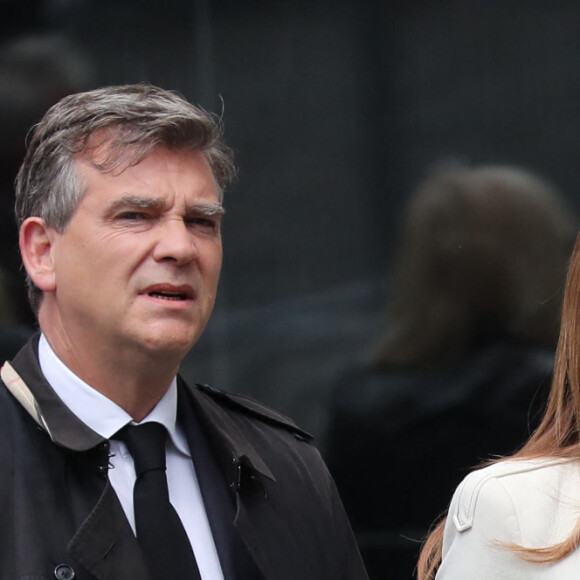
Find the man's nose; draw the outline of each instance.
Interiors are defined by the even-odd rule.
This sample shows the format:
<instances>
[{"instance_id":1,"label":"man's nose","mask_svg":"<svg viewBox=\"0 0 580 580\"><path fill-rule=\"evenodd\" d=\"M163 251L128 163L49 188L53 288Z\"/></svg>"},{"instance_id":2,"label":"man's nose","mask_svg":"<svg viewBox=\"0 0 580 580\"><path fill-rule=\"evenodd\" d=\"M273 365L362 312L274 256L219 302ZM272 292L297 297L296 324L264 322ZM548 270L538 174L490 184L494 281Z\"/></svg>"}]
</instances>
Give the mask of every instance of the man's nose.
<instances>
[{"instance_id":1,"label":"man's nose","mask_svg":"<svg viewBox=\"0 0 580 580\"><path fill-rule=\"evenodd\" d=\"M159 230L153 254L156 261L174 261L179 264L185 264L193 260L197 257L197 250L195 238L193 234L188 228L184 221L175 219L176 220L167 220Z\"/></svg>"}]
</instances>

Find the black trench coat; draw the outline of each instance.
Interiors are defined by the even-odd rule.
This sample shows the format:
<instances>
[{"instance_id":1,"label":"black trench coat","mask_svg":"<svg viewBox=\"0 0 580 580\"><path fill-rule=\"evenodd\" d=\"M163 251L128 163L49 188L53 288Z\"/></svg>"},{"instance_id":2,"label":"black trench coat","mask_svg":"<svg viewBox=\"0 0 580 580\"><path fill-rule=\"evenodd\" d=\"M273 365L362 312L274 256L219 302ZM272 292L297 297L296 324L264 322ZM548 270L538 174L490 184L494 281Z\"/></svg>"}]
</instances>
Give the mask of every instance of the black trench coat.
<instances>
[{"instance_id":1,"label":"black trench coat","mask_svg":"<svg viewBox=\"0 0 580 580\"><path fill-rule=\"evenodd\" d=\"M179 380L179 415L191 445L194 461L208 462L210 475L199 479L226 580L363 580L367 578L355 541L333 482L309 435L297 428L290 420L248 398L228 394L200 384L190 388ZM4 384L0 383L0 579L39 580L53 578L83 580L150 580L140 549L108 478L109 443L87 427L65 407L41 374L36 355L38 337L34 337L2 372Z\"/></svg>"}]
</instances>

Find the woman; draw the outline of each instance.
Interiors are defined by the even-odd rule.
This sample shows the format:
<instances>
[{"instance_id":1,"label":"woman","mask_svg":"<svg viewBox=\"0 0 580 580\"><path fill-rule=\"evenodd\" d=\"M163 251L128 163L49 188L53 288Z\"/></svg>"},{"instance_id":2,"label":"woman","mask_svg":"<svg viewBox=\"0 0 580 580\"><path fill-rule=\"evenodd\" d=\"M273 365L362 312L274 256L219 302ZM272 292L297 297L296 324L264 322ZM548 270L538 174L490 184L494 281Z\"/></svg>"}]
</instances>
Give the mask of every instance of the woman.
<instances>
[{"instance_id":1,"label":"woman","mask_svg":"<svg viewBox=\"0 0 580 580\"><path fill-rule=\"evenodd\" d=\"M446 519L437 526L425 543L418 564L418 580L492 580L496 579L525 580L563 580L577 578L580 568L580 422L580 236L573 253L566 283L560 333L551 392L545 416L534 434L517 454L470 474L456 490Z\"/></svg>"}]
</instances>

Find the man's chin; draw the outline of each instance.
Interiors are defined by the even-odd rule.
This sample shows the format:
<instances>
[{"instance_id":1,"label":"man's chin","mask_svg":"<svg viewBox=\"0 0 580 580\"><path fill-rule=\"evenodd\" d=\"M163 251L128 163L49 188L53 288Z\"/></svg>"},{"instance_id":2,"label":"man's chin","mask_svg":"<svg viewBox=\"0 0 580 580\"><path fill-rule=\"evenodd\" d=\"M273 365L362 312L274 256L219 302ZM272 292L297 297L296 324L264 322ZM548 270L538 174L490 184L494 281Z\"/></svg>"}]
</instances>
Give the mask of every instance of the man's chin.
<instances>
[{"instance_id":1,"label":"man's chin","mask_svg":"<svg viewBox=\"0 0 580 580\"><path fill-rule=\"evenodd\" d=\"M142 328L128 337L130 342L133 342L134 346L151 356L184 356L197 340L200 333L195 331L195 328L191 325L158 325L148 328Z\"/></svg>"},{"instance_id":2,"label":"man's chin","mask_svg":"<svg viewBox=\"0 0 580 580\"><path fill-rule=\"evenodd\" d=\"M198 340L205 326L198 321L194 322L190 320L174 320L158 320L148 325L134 326L132 334L132 339L146 355L156 358L160 357L183 358Z\"/></svg>"},{"instance_id":3,"label":"man's chin","mask_svg":"<svg viewBox=\"0 0 580 580\"><path fill-rule=\"evenodd\" d=\"M172 357L178 357L183 358L194 345L197 340L197 336L168 336L154 337L150 338L143 343L144 351L148 353L152 356Z\"/></svg>"}]
</instances>

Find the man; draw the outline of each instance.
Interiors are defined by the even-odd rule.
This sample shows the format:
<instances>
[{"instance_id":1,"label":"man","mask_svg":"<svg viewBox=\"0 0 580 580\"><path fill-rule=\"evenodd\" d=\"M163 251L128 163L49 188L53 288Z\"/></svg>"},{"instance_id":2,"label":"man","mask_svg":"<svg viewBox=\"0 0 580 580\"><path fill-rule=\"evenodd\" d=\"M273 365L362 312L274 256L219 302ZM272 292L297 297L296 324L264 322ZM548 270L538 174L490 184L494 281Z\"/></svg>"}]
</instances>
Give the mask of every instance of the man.
<instances>
[{"instance_id":1,"label":"man","mask_svg":"<svg viewBox=\"0 0 580 580\"><path fill-rule=\"evenodd\" d=\"M212 117L172 93L145 84L101 89L67 97L50 109L33 133L15 188L21 252L41 331L1 372L0 394L0 493L4 506L0 520L3 544L0 554L0 577L154 580L180 578L255 580L357 580L367 578L336 490L309 436L286 418L249 399L201 385L188 387L177 375L180 362L202 332L213 308L222 258L221 235L222 191L234 174L229 151L220 141L219 129ZM162 436L162 467L141 456L153 447L152 438L138 449L134 433ZM165 487L156 497L149 491Z\"/></svg>"}]
</instances>

